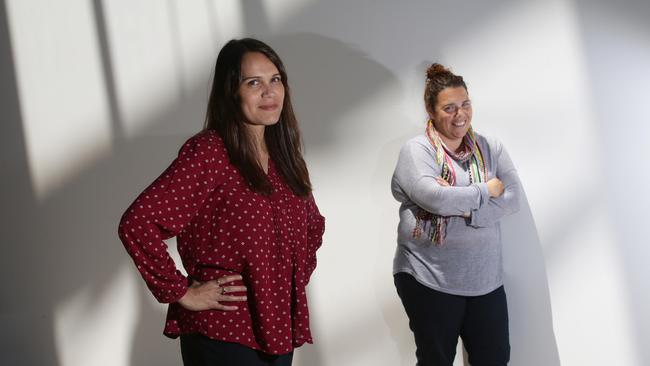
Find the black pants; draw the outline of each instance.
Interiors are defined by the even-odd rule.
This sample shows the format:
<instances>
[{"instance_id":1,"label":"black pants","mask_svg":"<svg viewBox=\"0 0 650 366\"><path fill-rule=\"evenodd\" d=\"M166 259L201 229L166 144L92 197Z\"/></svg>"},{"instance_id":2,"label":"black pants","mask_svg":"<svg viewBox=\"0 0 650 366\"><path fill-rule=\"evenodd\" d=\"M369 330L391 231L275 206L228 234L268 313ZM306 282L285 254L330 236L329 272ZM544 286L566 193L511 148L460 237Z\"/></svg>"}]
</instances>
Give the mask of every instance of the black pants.
<instances>
[{"instance_id":1,"label":"black pants","mask_svg":"<svg viewBox=\"0 0 650 366\"><path fill-rule=\"evenodd\" d=\"M395 286L409 319L409 325L415 336L417 366L452 366L456 351L458 336L462 338L472 366L506 366L510 357L510 352L506 296L503 286L486 295L478 296L457 296L436 291L421 284L412 276L406 273L399 273L394 275Z\"/></svg>"},{"instance_id":2,"label":"black pants","mask_svg":"<svg viewBox=\"0 0 650 366\"><path fill-rule=\"evenodd\" d=\"M181 351L184 366L289 366L292 364L293 352L288 354L280 355L269 355L240 344L213 340L200 334L180 335Z\"/></svg>"}]
</instances>

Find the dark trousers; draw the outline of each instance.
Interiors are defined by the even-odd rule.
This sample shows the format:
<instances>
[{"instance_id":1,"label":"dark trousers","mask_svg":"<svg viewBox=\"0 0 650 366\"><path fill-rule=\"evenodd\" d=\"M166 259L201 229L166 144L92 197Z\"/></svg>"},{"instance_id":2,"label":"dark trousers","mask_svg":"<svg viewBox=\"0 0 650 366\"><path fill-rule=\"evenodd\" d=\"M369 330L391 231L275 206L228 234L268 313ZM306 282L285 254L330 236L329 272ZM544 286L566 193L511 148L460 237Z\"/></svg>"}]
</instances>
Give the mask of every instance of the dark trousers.
<instances>
[{"instance_id":1,"label":"dark trousers","mask_svg":"<svg viewBox=\"0 0 650 366\"><path fill-rule=\"evenodd\" d=\"M462 338L471 366L506 366L510 357L510 352L506 296L503 286L485 295L479 296L456 296L436 291L419 283L414 277L406 273L396 273L394 277L395 286L409 319L409 325L414 334L416 346L417 366L452 366L455 356L458 337Z\"/></svg>"},{"instance_id":2,"label":"dark trousers","mask_svg":"<svg viewBox=\"0 0 650 366\"><path fill-rule=\"evenodd\" d=\"M269 355L240 344L213 340L200 334L180 335L181 351L184 366L289 366L292 364L293 352L288 354L280 355Z\"/></svg>"}]
</instances>

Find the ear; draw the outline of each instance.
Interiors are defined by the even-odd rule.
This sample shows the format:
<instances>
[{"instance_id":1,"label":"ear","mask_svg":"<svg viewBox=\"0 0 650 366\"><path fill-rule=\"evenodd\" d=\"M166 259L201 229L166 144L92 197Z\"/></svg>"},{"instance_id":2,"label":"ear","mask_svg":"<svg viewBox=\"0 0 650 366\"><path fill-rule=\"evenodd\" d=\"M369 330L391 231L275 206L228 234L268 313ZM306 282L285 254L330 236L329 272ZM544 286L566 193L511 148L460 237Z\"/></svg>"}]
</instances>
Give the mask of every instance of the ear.
<instances>
[{"instance_id":1,"label":"ear","mask_svg":"<svg viewBox=\"0 0 650 366\"><path fill-rule=\"evenodd\" d=\"M427 113L430 119L434 120L435 114L433 110L427 105L426 108Z\"/></svg>"}]
</instances>

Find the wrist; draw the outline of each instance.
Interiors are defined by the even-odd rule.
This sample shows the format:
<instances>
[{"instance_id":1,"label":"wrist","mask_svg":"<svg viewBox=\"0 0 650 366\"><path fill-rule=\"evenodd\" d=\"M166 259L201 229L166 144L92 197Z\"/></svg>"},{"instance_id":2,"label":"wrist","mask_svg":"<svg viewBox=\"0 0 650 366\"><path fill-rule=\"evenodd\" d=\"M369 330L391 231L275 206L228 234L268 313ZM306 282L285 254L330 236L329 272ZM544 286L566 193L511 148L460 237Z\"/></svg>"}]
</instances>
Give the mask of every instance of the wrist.
<instances>
[{"instance_id":1,"label":"wrist","mask_svg":"<svg viewBox=\"0 0 650 366\"><path fill-rule=\"evenodd\" d=\"M174 302L176 302L184 306L188 304L192 295L191 294L191 287L187 287L184 294L179 298Z\"/></svg>"}]
</instances>

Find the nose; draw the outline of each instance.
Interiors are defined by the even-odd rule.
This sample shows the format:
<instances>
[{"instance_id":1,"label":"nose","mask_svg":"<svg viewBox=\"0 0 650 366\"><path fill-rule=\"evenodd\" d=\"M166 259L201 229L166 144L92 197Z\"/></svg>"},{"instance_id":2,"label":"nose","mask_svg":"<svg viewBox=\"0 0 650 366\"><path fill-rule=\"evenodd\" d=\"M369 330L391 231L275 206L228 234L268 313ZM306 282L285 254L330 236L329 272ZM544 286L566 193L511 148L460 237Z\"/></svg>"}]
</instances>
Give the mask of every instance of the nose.
<instances>
[{"instance_id":1,"label":"nose","mask_svg":"<svg viewBox=\"0 0 650 366\"><path fill-rule=\"evenodd\" d=\"M263 84L262 95L264 97L268 96L272 96L275 92L273 86L267 83Z\"/></svg>"}]
</instances>

